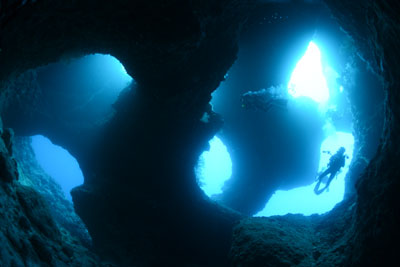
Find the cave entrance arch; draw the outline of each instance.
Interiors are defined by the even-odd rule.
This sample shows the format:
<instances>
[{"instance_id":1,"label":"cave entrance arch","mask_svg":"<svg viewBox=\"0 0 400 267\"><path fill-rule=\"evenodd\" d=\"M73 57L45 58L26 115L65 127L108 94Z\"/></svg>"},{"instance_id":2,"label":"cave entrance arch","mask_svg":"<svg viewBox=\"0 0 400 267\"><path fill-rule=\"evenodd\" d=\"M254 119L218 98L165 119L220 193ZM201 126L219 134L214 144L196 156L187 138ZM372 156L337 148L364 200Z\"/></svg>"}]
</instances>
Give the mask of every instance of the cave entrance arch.
<instances>
[{"instance_id":1,"label":"cave entrance arch","mask_svg":"<svg viewBox=\"0 0 400 267\"><path fill-rule=\"evenodd\" d=\"M339 75L328 64L323 68L321 51L315 42L311 40L303 56L298 62L292 73L290 80L286 88L280 88L286 96L291 98L289 105L295 105L290 109L300 113L307 108L308 102L303 103L305 98L309 99L318 104L318 109L312 111L323 119L324 139L320 147L320 157L318 171L322 172L326 167L329 161L330 155L326 154L328 151L333 154L342 146L346 148L347 163L338 176L340 179L333 180L330 187L331 191L320 196L316 196L313 191L316 181L308 186L302 187L287 191L276 191L263 210L256 214L256 216L284 215L289 212L310 215L314 213L323 213L332 209L335 205L343 200L345 184L344 180L353 157L354 139L352 133L336 131L336 124L328 112L333 113L337 112L338 98L343 98L343 86L336 81ZM210 150L203 153L200 158L196 170L197 179L201 188L209 197L219 198L215 195L222 193L224 184L230 177L232 173L232 164L227 150L219 138L215 137L209 142ZM242 103L242 106L259 104L250 102ZM346 107L342 107L339 111L343 113ZM351 131L350 125L347 125L347 130ZM245 95L251 98L250 92ZM256 98L258 93L252 93Z\"/></svg>"},{"instance_id":2,"label":"cave entrance arch","mask_svg":"<svg viewBox=\"0 0 400 267\"><path fill-rule=\"evenodd\" d=\"M232 171L232 162L227 148L221 140L216 135L209 142L210 150L202 153L195 169L196 176L197 182L200 187L207 196L212 198L214 196L222 193L222 189L225 182L231 177Z\"/></svg>"},{"instance_id":3,"label":"cave entrance arch","mask_svg":"<svg viewBox=\"0 0 400 267\"><path fill-rule=\"evenodd\" d=\"M17 137L32 136L32 147L41 166L56 180L64 172L71 172L70 174L64 173L64 178L58 181L64 191L66 198L71 200L70 189L83 183L83 178L77 162L70 163L76 154L81 154L81 149L85 149L85 143L88 137L80 133L91 132L90 136L94 136L115 114L114 104L118 101L122 92L130 92L135 83L133 79L129 76L120 61L111 55L101 54L92 54L77 58L69 58L65 57L60 61L28 71L19 76L15 85L15 89L9 97L9 102L2 112L2 116L5 126L13 128ZM75 166L73 168L65 166L69 163ZM74 181L68 181L69 174ZM79 139L86 140L81 143Z\"/></svg>"},{"instance_id":4,"label":"cave entrance arch","mask_svg":"<svg viewBox=\"0 0 400 267\"><path fill-rule=\"evenodd\" d=\"M362 129L369 113L375 118L382 118L383 96L382 87L378 78L369 71L367 65L356 57L356 48L335 22L326 19L318 30L314 30L314 26L306 25L302 36L290 38L282 37L286 43L279 46L278 41L270 41L273 36L257 42L254 32L249 39L259 44L252 46L248 40L243 42L237 61L225 77L226 79L214 93L211 103L215 112L222 115L225 122L220 135L229 145L233 164L232 171L232 178L226 182L222 194L215 198L225 205L249 215L259 214L276 190L288 190L313 184L318 173L326 163L325 154L321 153L322 147L333 139L338 140L344 138L330 148L330 153L335 153L340 143L345 144L348 152L352 157L354 147L354 161L350 156L340 178L340 196L334 196L336 202L355 193L354 184L357 177L376 152L382 127L382 120L374 119L370 130ZM332 209L335 203L331 202L324 211L306 211L307 215L314 213L323 213ZM286 104L289 116L283 114L281 107ZM373 96L368 96L359 88L366 88ZM376 112L368 109L369 104L377 107ZM289 58L284 68L281 61ZM323 202L310 201L317 206ZM344 178L345 172L350 169L348 177ZM317 94L309 88L320 90ZM314 78L314 84L306 83ZM330 195L336 189L331 186ZM278 99L275 103L271 103L272 98ZM307 33L307 29L312 29L312 33ZM334 180L331 185L335 185L338 181ZM290 31L284 26L283 31ZM292 48L297 45L302 48ZM309 194L315 194L310 189ZM298 213L292 208L291 212ZM326 198L328 194L320 197Z\"/></svg>"},{"instance_id":5,"label":"cave entrance arch","mask_svg":"<svg viewBox=\"0 0 400 267\"><path fill-rule=\"evenodd\" d=\"M41 135L31 136L31 145L37 161L42 168L53 180L59 184L66 198L72 202L70 191L74 188L84 183L84 177L77 161L68 151L61 147L53 144L49 139Z\"/></svg>"},{"instance_id":6,"label":"cave entrance arch","mask_svg":"<svg viewBox=\"0 0 400 267\"><path fill-rule=\"evenodd\" d=\"M4 126L14 129L16 150L15 155L21 174L20 183L32 187L41 194L49 205L50 211L57 223L88 247L92 247L92 241L86 226L75 212L70 191L74 188L84 183L84 176L79 165L87 159L82 155L88 148L88 144L114 116L116 111L114 105L130 91L136 82L128 75L123 65L114 56L102 54L93 54L77 58L68 58L64 57L61 61L33 69L19 75L15 82L10 85L11 89L8 93L8 105L3 107L2 114Z\"/></svg>"}]
</instances>

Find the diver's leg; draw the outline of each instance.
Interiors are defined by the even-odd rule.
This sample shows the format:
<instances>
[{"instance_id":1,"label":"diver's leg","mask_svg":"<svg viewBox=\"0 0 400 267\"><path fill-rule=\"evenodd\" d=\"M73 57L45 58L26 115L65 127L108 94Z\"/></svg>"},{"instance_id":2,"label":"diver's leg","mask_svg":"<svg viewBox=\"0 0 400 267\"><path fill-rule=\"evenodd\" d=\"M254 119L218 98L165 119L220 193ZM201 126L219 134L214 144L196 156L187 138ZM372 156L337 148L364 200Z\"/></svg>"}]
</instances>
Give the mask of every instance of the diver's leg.
<instances>
[{"instance_id":1,"label":"diver's leg","mask_svg":"<svg viewBox=\"0 0 400 267\"><path fill-rule=\"evenodd\" d=\"M319 195L320 194L325 190L325 188L321 189L319 189L321 182L321 180L319 180L315 186L314 189L315 194Z\"/></svg>"},{"instance_id":2,"label":"diver's leg","mask_svg":"<svg viewBox=\"0 0 400 267\"><path fill-rule=\"evenodd\" d=\"M338 171L335 171L331 173L329 178L326 184L326 186L321 190L325 190L326 189L328 193L329 191L329 186L335 176L336 176L337 172Z\"/></svg>"},{"instance_id":3,"label":"diver's leg","mask_svg":"<svg viewBox=\"0 0 400 267\"><path fill-rule=\"evenodd\" d=\"M330 187L329 186L333 179L336 175L338 171L336 170L337 171L332 172L327 182L326 187Z\"/></svg>"},{"instance_id":4,"label":"diver's leg","mask_svg":"<svg viewBox=\"0 0 400 267\"><path fill-rule=\"evenodd\" d=\"M317 177L317 184L315 185L314 190L315 194L319 195L320 194L327 188L325 187L321 189L319 189L320 186L323 178L328 174L329 174L330 170L330 168L329 168L326 170Z\"/></svg>"},{"instance_id":5,"label":"diver's leg","mask_svg":"<svg viewBox=\"0 0 400 267\"><path fill-rule=\"evenodd\" d=\"M323 178L331 172L331 168L329 168L326 170L318 176L317 180L321 181L322 179Z\"/></svg>"},{"instance_id":6,"label":"diver's leg","mask_svg":"<svg viewBox=\"0 0 400 267\"><path fill-rule=\"evenodd\" d=\"M321 174L318 178L319 180L317 184L314 189L314 192L317 194L321 194L324 190L328 189L329 191L329 188L328 188L331 182L335 176L337 172L338 171L333 171L333 173L331 168L329 168ZM326 184L322 189L318 189L323 178L330 173L331 173Z\"/></svg>"}]
</instances>

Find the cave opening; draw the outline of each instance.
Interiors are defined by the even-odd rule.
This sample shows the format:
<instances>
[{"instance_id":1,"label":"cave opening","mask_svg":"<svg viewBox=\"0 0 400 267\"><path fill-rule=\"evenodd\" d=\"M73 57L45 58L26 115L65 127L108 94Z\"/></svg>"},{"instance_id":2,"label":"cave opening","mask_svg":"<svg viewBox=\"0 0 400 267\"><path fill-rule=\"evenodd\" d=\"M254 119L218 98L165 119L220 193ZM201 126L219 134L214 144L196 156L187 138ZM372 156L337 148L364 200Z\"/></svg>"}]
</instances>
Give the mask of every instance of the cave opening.
<instances>
[{"instance_id":1,"label":"cave opening","mask_svg":"<svg viewBox=\"0 0 400 267\"><path fill-rule=\"evenodd\" d=\"M71 190L83 184L86 176L82 167L88 160L84 155L93 140L101 133L101 129L110 122L117 112L115 106L136 83L127 73L120 61L111 55L101 54L92 54L76 58L62 57L60 61L36 68L25 72L18 76L10 85L11 90L3 93L2 97L8 99L8 104L2 107L2 120L5 127L13 129L13 153L18 166L20 183L35 190L43 197L49 208L50 213L57 225L70 237L76 240L87 248L92 249L92 239L85 224L76 212L71 194Z\"/></svg>"},{"instance_id":2,"label":"cave opening","mask_svg":"<svg viewBox=\"0 0 400 267\"><path fill-rule=\"evenodd\" d=\"M116 111L114 106L118 101L121 94L130 90L135 82L118 59L108 54L91 54L76 58L64 56L59 62L53 63L30 70L20 75L12 86L19 89L8 95L9 103L2 111L2 116L5 127L13 128L17 137L30 137L32 146L38 162L47 173L61 186L67 199L71 201L70 189L82 184L84 179L77 161L74 156L85 144L71 146L71 142L84 138L80 133L89 129L99 129L113 118ZM93 131L92 136L97 133Z\"/></svg>"},{"instance_id":3,"label":"cave opening","mask_svg":"<svg viewBox=\"0 0 400 267\"><path fill-rule=\"evenodd\" d=\"M323 120L324 139L320 147L320 156L318 168L319 173L324 172L331 156L327 152L334 154L342 145L345 149L347 157L346 164L331 184L326 193L321 196L314 195L313 190L317 182L290 190L278 190L274 193L264 209L254 215L261 216L284 215L288 213L300 213L304 215L310 215L316 213L320 214L330 211L335 205L343 200L345 189L345 184L344 180L353 157L354 138L351 132L351 123L345 128L346 132L336 130L337 125L332 119L332 114L342 113L341 119L350 120L350 113L344 114L348 106L341 106L338 111L338 102L343 101L344 86L338 83L339 74L328 65L322 67L322 56L319 47L311 40L303 56L298 62L293 71L285 91L279 95L287 98L291 96L290 108L297 113L301 113L308 109L310 104L307 98L318 104L318 114ZM209 143L211 149L202 154L196 167L196 175L200 186L207 196L217 198L216 195L222 193L224 184L230 177L232 173L232 164L228 151L220 139L216 135Z\"/></svg>"},{"instance_id":4,"label":"cave opening","mask_svg":"<svg viewBox=\"0 0 400 267\"><path fill-rule=\"evenodd\" d=\"M311 41L303 57L300 59L292 73L288 86L288 92L295 100L301 97L309 98L319 104L319 113L325 122L323 126L324 134L320 149L320 155L318 171L319 174L326 170L330 159L341 147L345 147L346 155L345 164L327 188L326 192L320 195L314 194L313 189L317 186L318 180L309 185L296 188L289 190L276 190L267 203L264 209L254 216L262 216L285 215L289 213L299 213L304 215L319 214L325 213L333 209L335 205L339 203L343 200L345 193L345 178L353 158L354 142L354 137L352 133L351 114L348 110L348 106L338 106L338 103L343 96L344 87L338 82L339 75L333 68L329 66L329 62L325 60L325 68L323 64L321 52L317 44ZM342 131L337 131L338 124L333 116L341 113L341 119L350 121L344 128L342 124ZM325 185L327 181L325 176L323 183ZM341 100L347 104L349 102Z\"/></svg>"},{"instance_id":5,"label":"cave opening","mask_svg":"<svg viewBox=\"0 0 400 267\"><path fill-rule=\"evenodd\" d=\"M49 139L41 135L31 136L31 145L37 161L42 168L56 183L60 185L66 199L72 202L72 198L70 192L73 188L83 184L84 180L82 172L76 159L65 149L52 143Z\"/></svg>"},{"instance_id":6,"label":"cave opening","mask_svg":"<svg viewBox=\"0 0 400 267\"><path fill-rule=\"evenodd\" d=\"M220 139L216 135L209 142L210 150L202 153L195 169L196 176L198 184L203 191L207 196L211 198L215 195L221 194L224 183L231 177L232 171L232 162L228 151L226 147Z\"/></svg>"},{"instance_id":7,"label":"cave opening","mask_svg":"<svg viewBox=\"0 0 400 267\"><path fill-rule=\"evenodd\" d=\"M317 24L300 22L294 15L274 14L275 21L265 26L265 14L254 21L255 27L245 34L245 40L240 43L238 59L226 75L225 80L213 94L211 103L214 111L223 116L224 124L217 136L226 146L231 159L231 165L222 164L222 157L218 157L210 142L211 150L203 153L196 168L197 179L208 175L209 178L202 178L200 185L204 192L207 184L219 184L212 194L206 194L220 203L248 215L259 216L284 215L290 213L299 213L304 215L323 214L331 210L345 198L355 194L354 186L358 176L367 165L377 149L383 125L383 90L379 78L371 72L367 63L357 58L357 51L352 41L323 10L324 18L319 17ZM329 188L320 195L316 195L313 190L317 184L316 178L327 168L330 158L341 147L346 148L346 158L345 165L331 182ZM199 172L199 166L206 169L204 158L205 154L214 159L209 165L220 166L213 172L204 170ZM367 130L362 123L368 117L373 117ZM228 178L221 179L223 172L230 174ZM372 111L368 105L373 105L377 109ZM266 63L263 54L268 58ZM265 27L270 31L266 34ZM300 29L298 34L294 29ZM260 32L265 36L260 38ZM362 93L361 88L367 89Z\"/></svg>"}]
</instances>

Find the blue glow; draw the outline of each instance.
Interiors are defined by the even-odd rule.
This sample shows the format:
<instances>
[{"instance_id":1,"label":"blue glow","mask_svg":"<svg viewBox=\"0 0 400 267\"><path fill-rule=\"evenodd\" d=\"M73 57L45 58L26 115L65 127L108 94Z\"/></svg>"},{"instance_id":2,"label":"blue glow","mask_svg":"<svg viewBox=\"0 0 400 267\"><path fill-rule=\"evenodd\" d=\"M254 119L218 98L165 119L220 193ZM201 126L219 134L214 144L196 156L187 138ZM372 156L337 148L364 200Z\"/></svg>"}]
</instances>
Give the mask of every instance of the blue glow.
<instances>
[{"instance_id":1,"label":"blue glow","mask_svg":"<svg viewBox=\"0 0 400 267\"><path fill-rule=\"evenodd\" d=\"M334 154L342 145L346 150L346 154L350 157L346 160L346 164L342 169L342 170L332 182L329 187L329 192L325 191L321 195L317 195L313 192L316 182L308 186L296 188L288 191L277 190L268 202L265 208L254 216L262 216L285 215L289 213L299 213L304 215L319 214L325 213L331 210L335 205L343 200L345 188L345 176L349 169L349 166L353 156L354 138L352 134L343 132L335 132L327 137L321 145L321 155L319 166L319 171L324 171L329 161L330 155L322 152L323 151L330 151Z\"/></svg>"},{"instance_id":2,"label":"blue glow","mask_svg":"<svg viewBox=\"0 0 400 267\"><path fill-rule=\"evenodd\" d=\"M324 76L321 59L321 53L318 47L314 42L310 42L307 50L304 56L300 60L297 64L293 72L290 80L288 86L288 90L289 94L295 98L302 97L308 97L314 100L314 101L322 104L328 101L330 96L329 94L329 90L325 76Z\"/></svg>"},{"instance_id":3,"label":"blue glow","mask_svg":"<svg viewBox=\"0 0 400 267\"><path fill-rule=\"evenodd\" d=\"M289 101L292 103L301 103L300 99L305 97L311 99L319 104L319 114L325 121L323 128L326 137L320 147L321 153L319 165L319 173L325 170L331 156L321 151L330 151L333 155L341 146L345 147L347 156L346 163L337 176L331 183L328 190L319 195L314 194L314 188L317 182L316 181L307 186L301 187L286 191L281 190L277 190L266 205L266 207L254 216L263 216L284 215L290 213L299 213L304 215L321 214L328 212L337 204L343 200L345 189L345 177L348 171L353 156L354 138L351 133L337 131L334 125L329 117L331 113L337 111L337 97L339 93L343 92L343 87L337 83L339 75L336 71L329 66L323 68L321 51L314 42L310 42L307 51L299 61L294 69L287 87L287 91L293 98ZM218 138L214 138L210 143L212 149L202 155L196 168L196 173L199 184L205 193L209 196L216 194L223 193L221 189L225 181L230 178L232 165L225 147ZM316 178L318 174L316 169L315 177L309 178ZM221 156L224 152L228 156Z\"/></svg>"},{"instance_id":4,"label":"blue glow","mask_svg":"<svg viewBox=\"0 0 400 267\"><path fill-rule=\"evenodd\" d=\"M196 174L200 187L204 192L207 196L211 197L213 195L222 193L222 187L227 180L231 177L232 171L232 164L231 159L226 147L223 143L218 137L215 137L209 142L210 146L210 150L204 152L200 157L198 164L196 168Z\"/></svg>"},{"instance_id":5,"label":"blue glow","mask_svg":"<svg viewBox=\"0 0 400 267\"><path fill-rule=\"evenodd\" d=\"M72 200L70 193L71 189L77 186L82 184L84 180L83 175L80 168L78 163L74 157L66 150L59 146L53 144L49 139L41 135L37 135L32 137L31 145L36 156L36 158L39 164L47 174L53 178L61 187L67 199Z\"/></svg>"},{"instance_id":6,"label":"blue glow","mask_svg":"<svg viewBox=\"0 0 400 267\"><path fill-rule=\"evenodd\" d=\"M93 55L89 55L80 59L76 60L75 64L81 64L87 62L88 64L86 68L88 69L91 68L93 72L97 72L99 80L106 79L113 87L118 88L123 88L134 79L130 76L127 72L125 68L119 60L114 57L110 55L95 54Z\"/></svg>"}]
</instances>

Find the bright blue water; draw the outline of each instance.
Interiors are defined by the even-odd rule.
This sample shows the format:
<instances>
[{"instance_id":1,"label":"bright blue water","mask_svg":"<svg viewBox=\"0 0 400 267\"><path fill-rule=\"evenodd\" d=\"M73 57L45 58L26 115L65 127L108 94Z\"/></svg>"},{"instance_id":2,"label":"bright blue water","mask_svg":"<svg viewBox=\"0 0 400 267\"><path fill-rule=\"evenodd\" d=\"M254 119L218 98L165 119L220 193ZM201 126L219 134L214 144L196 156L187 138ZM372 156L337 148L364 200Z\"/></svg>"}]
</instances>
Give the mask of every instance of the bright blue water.
<instances>
[{"instance_id":1,"label":"bright blue water","mask_svg":"<svg viewBox=\"0 0 400 267\"><path fill-rule=\"evenodd\" d=\"M101 86L104 88L114 88L113 90L119 91L125 87L129 83L133 80L119 60L111 55L99 54L92 54L80 58L69 60L64 62L70 71L66 71L67 75L72 75L67 78L79 82L82 88L94 86ZM73 74L76 77L71 77ZM66 78L66 82L69 82Z\"/></svg>"},{"instance_id":2,"label":"bright blue water","mask_svg":"<svg viewBox=\"0 0 400 267\"><path fill-rule=\"evenodd\" d=\"M231 159L226 147L223 143L218 137L214 137L213 139L209 141L210 146L210 150L203 153L200 158L198 164L196 168L196 173L199 184L202 190L210 197L215 194L219 194L222 193L222 187L225 181L231 177L232 171L232 164Z\"/></svg>"},{"instance_id":3,"label":"bright blue water","mask_svg":"<svg viewBox=\"0 0 400 267\"><path fill-rule=\"evenodd\" d=\"M77 186L82 184L84 179L82 172L77 161L68 151L61 147L52 143L49 139L41 135L32 136L32 141L31 145L35 154L37 160L39 164L47 174L53 178L61 187L67 199L72 200L70 193L71 189Z\"/></svg>"},{"instance_id":4,"label":"bright blue water","mask_svg":"<svg viewBox=\"0 0 400 267\"><path fill-rule=\"evenodd\" d=\"M346 148L346 153L349 157L346 162L346 166L342 170L335 180L331 183L329 191L317 196L313 190L316 182L308 186L293 189L286 191L279 190L274 193L264 209L255 216L262 216L283 215L289 213L300 213L306 215L310 215L316 213L321 214L330 211L335 205L343 200L345 185L344 179L348 171L353 154L354 138L351 133L337 131L325 112L330 109L331 111L336 109L336 97L344 91L344 87L336 83L339 76L336 71L328 66L323 67L321 51L315 42L311 41L304 55L299 61L294 69L289 82L287 86L290 97L289 101L296 101L301 97L307 97L320 104L320 115L325 117L326 121L324 128L325 138L320 148L321 152L321 156L319 164L319 171L323 171L329 161L330 156L322 152L327 150L334 153L342 146ZM196 172L197 176L200 181L202 190L209 196L222 192L222 187L225 181L230 179L232 164L228 155L225 147L219 139L214 138L210 143L211 148L209 152L204 152L201 157Z\"/></svg>"},{"instance_id":5,"label":"bright blue water","mask_svg":"<svg viewBox=\"0 0 400 267\"><path fill-rule=\"evenodd\" d=\"M321 146L321 156L319 167L319 171L321 172L326 169L330 156L322 151L330 151L333 155L342 145L346 150L346 154L350 157L346 161L346 165L329 186L329 192L325 192L320 195L316 195L314 192L315 182L310 185L293 189L288 191L278 190L276 191L266 205L264 209L254 216L263 216L284 215L290 213L299 213L304 215L319 214L325 213L331 210L335 205L343 200L345 189L345 177L352 159L353 155L354 139L352 134L335 131L325 139ZM324 186L322 183L320 187Z\"/></svg>"},{"instance_id":6,"label":"bright blue water","mask_svg":"<svg viewBox=\"0 0 400 267\"><path fill-rule=\"evenodd\" d=\"M324 74L321 59L321 53L318 47L314 42L310 42L306 52L297 64L293 72L290 80L288 86L288 90L289 94L296 98L299 97L308 97L312 99L316 102L321 103L328 101L330 96L326 78Z\"/></svg>"}]
</instances>

